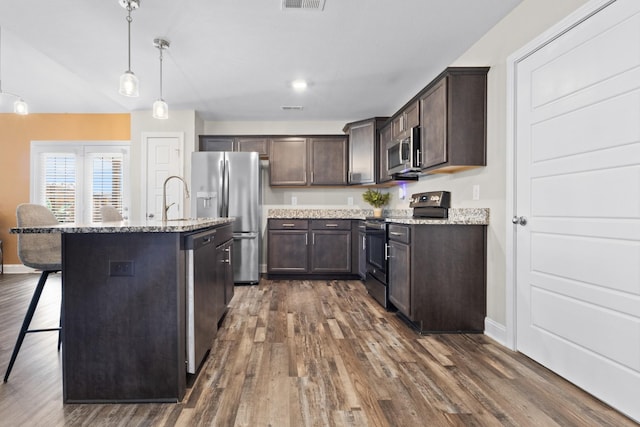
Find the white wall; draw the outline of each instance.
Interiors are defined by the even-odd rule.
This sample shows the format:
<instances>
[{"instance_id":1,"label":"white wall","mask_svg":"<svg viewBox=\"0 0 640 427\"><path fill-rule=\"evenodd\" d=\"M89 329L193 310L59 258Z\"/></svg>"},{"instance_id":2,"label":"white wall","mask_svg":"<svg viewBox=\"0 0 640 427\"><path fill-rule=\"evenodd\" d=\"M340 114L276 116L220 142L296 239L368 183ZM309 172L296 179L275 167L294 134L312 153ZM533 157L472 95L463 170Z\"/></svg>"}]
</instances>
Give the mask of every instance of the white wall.
<instances>
[{"instance_id":1,"label":"white wall","mask_svg":"<svg viewBox=\"0 0 640 427\"><path fill-rule=\"evenodd\" d=\"M182 132L184 136L184 159L190 159L190 154L197 146L197 137L196 128L200 131L205 127L202 120L198 118L194 110L174 111L169 111L169 119L165 120L153 119L150 109L146 111L131 112L131 183L134 195L138 194L138 197L133 196L130 217L134 219L144 219L145 196L141 189L141 178L140 173L143 163L141 142L142 134L148 132ZM184 177L190 177L190 161L184 161Z\"/></svg>"}]
</instances>

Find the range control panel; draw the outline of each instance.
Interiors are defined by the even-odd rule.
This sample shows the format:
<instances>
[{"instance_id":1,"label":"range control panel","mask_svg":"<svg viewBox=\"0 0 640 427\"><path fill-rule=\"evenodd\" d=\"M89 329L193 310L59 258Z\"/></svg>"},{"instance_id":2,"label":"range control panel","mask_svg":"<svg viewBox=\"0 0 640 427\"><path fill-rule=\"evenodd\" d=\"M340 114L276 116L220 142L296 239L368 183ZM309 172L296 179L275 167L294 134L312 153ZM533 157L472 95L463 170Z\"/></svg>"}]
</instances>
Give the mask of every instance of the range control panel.
<instances>
[{"instance_id":1,"label":"range control panel","mask_svg":"<svg viewBox=\"0 0 640 427\"><path fill-rule=\"evenodd\" d=\"M431 207L450 208L450 192L444 191L437 191L435 192L429 192L419 193L413 194L410 200L410 208L423 207Z\"/></svg>"}]
</instances>

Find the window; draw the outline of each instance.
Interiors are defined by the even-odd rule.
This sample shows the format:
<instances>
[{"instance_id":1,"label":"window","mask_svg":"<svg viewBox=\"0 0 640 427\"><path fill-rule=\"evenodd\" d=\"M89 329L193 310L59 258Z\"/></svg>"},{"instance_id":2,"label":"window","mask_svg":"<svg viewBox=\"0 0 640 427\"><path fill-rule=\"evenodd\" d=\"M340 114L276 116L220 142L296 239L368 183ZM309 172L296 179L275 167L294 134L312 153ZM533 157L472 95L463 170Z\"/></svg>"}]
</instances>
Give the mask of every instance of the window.
<instances>
[{"instance_id":1,"label":"window","mask_svg":"<svg viewBox=\"0 0 640 427\"><path fill-rule=\"evenodd\" d=\"M125 218L128 210L128 170L129 144L115 143L82 143L32 142L31 151L32 180L31 191L31 202L48 206L60 222L91 222L100 221L100 207L106 204L113 205Z\"/></svg>"}]
</instances>

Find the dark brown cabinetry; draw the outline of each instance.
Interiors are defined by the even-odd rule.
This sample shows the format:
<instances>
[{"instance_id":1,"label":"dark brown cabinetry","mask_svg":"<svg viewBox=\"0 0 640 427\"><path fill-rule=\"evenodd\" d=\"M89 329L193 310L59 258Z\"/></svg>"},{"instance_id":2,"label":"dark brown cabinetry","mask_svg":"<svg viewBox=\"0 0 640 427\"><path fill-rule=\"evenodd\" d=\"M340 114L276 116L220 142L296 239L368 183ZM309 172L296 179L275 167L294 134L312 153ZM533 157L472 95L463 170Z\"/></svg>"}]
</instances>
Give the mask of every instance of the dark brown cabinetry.
<instances>
[{"instance_id":1,"label":"dark brown cabinetry","mask_svg":"<svg viewBox=\"0 0 640 427\"><path fill-rule=\"evenodd\" d=\"M391 123L392 130L391 135L392 139L399 139L408 136L409 129L419 126L420 122L419 109L419 104L417 101L413 101L406 106L402 111L393 117Z\"/></svg>"},{"instance_id":2,"label":"dark brown cabinetry","mask_svg":"<svg viewBox=\"0 0 640 427\"><path fill-rule=\"evenodd\" d=\"M308 184L307 149L307 138L275 138L270 140L270 163L269 174L271 186L305 186Z\"/></svg>"},{"instance_id":3,"label":"dark brown cabinetry","mask_svg":"<svg viewBox=\"0 0 640 427\"><path fill-rule=\"evenodd\" d=\"M378 164L379 134L379 129L387 119L386 117L378 117L347 124L343 129L349 136L349 184L372 184L376 183Z\"/></svg>"},{"instance_id":4,"label":"dark brown cabinetry","mask_svg":"<svg viewBox=\"0 0 640 427\"><path fill-rule=\"evenodd\" d=\"M365 221L354 221L353 223L356 227L354 230L356 244L354 246L355 258L357 261L357 273L360 279L363 280L366 278L366 246Z\"/></svg>"},{"instance_id":5,"label":"dark brown cabinetry","mask_svg":"<svg viewBox=\"0 0 640 427\"><path fill-rule=\"evenodd\" d=\"M339 138L309 138L310 174L310 185L347 185L347 168L348 144L346 138L343 137Z\"/></svg>"},{"instance_id":6,"label":"dark brown cabinetry","mask_svg":"<svg viewBox=\"0 0 640 427\"><path fill-rule=\"evenodd\" d=\"M380 131L378 151L379 151L379 157L378 155L379 163L378 169L379 173L378 178L378 183L383 183L388 182L393 180L393 178L388 172L388 159L387 144L392 141L392 123L387 123Z\"/></svg>"},{"instance_id":7,"label":"dark brown cabinetry","mask_svg":"<svg viewBox=\"0 0 640 427\"><path fill-rule=\"evenodd\" d=\"M421 333L432 332L483 332L486 312L486 227L482 225L407 225L390 224L389 229L389 299L403 316Z\"/></svg>"},{"instance_id":8,"label":"dark brown cabinetry","mask_svg":"<svg viewBox=\"0 0 640 427\"><path fill-rule=\"evenodd\" d=\"M352 276L352 237L351 220L333 220L317 219L309 220L293 219L289 220L277 219L269 219L267 229L268 248L267 261L267 270L270 275L317 275L321 276L336 275L343 277Z\"/></svg>"},{"instance_id":9,"label":"dark brown cabinetry","mask_svg":"<svg viewBox=\"0 0 640 427\"><path fill-rule=\"evenodd\" d=\"M419 97L421 133L421 168L427 173L448 173L486 165L486 103L487 67L457 68L447 69L427 87Z\"/></svg>"},{"instance_id":10,"label":"dark brown cabinetry","mask_svg":"<svg viewBox=\"0 0 640 427\"><path fill-rule=\"evenodd\" d=\"M267 159L268 157L269 139L265 137L255 137L247 136L243 137L229 136L199 136L199 151L225 151L248 152L259 152L260 158Z\"/></svg>"},{"instance_id":11,"label":"dark brown cabinetry","mask_svg":"<svg viewBox=\"0 0 640 427\"><path fill-rule=\"evenodd\" d=\"M270 186L312 186L347 185L347 139L342 136L319 136L306 138L271 138L270 143Z\"/></svg>"}]
</instances>

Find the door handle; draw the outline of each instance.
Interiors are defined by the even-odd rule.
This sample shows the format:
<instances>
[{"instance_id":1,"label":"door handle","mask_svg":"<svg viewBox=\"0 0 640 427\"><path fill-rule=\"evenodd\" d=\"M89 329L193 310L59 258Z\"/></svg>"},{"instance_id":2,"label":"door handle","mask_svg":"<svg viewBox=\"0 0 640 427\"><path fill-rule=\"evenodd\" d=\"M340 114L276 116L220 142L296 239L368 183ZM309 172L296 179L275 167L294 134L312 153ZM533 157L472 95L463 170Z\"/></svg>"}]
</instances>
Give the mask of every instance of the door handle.
<instances>
[{"instance_id":1,"label":"door handle","mask_svg":"<svg viewBox=\"0 0 640 427\"><path fill-rule=\"evenodd\" d=\"M516 225L520 225L525 226L527 223L527 218L524 216L514 216L512 219L512 223Z\"/></svg>"}]
</instances>

